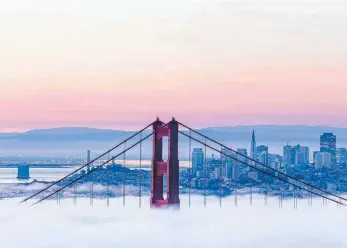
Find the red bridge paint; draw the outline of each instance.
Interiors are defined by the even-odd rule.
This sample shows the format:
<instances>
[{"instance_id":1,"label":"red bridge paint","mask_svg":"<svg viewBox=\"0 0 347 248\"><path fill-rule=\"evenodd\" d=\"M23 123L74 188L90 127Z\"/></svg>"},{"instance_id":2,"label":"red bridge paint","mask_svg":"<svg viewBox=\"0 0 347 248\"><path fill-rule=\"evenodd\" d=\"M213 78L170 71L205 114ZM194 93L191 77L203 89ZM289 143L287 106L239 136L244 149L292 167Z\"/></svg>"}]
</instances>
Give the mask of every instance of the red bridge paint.
<instances>
[{"instance_id":1,"label":"red bridge paint","mask_svg":"<svg viewBox=\"0 0 347 248\"><path fill-rule=\"evenodd\" d=\"M179 171L178 148L178 123L173 119L172 121L165 125L158 119L153 125L153 129L154 133L153 138L153 149L152 172L151 201L151 207L170 206L179 206L180 202L179 197ZM163 143L163 137L168 137L169 148L168 155L168 161L163 161L162 155ZM167 174L167 194L166 199L164 199L163 190L163 174Z\"/></svg>"}]
</instances>

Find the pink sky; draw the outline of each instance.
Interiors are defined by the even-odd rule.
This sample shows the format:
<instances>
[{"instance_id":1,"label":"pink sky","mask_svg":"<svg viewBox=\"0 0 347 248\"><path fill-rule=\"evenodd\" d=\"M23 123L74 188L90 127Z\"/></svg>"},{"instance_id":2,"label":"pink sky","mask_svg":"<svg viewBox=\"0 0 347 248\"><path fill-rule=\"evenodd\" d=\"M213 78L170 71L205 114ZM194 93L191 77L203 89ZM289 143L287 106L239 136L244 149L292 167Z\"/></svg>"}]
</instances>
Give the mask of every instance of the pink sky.
<instances>
[{"instance_id":1,"label":"pink sky","mask_svg":"<svg viewBox=\"0 0 347 248\"><path fill-rule=\"evenodd\" d=\"M83 126L119 129L131 129L138 128L154 120L157 115L166 120L173 116L195 127L229 125L286 124L330 125L347 127L347 28L347 2L290 1L283 4L258 1L203 2L189 1L155 1L120 3L105 0L100 2L76 0L72 1L51 1L35 0L30 5L23 1L0 1L0 31L2 39L0 45L0 132L21 131L37 128L46 128L66 126Z\"/></svg>"}]
</instances>

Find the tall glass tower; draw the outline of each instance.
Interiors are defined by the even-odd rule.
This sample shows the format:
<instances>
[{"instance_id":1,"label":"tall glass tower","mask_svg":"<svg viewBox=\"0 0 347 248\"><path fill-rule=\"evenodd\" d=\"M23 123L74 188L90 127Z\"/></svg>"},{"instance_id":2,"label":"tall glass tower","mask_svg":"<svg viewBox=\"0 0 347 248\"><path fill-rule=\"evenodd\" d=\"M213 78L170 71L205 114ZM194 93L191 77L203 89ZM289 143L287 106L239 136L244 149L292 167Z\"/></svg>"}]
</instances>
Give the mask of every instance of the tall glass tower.
<instances>
[{"instance_id":1,"label":"tall glass tower","mask_svg":"<svg viewBox=\"0 0 347 248\"><path fill-rule=\"evenodd\" d=\"M324 133L324 134L320 136L320 152L327 152L331 154L331 162L332 166L330 167L335 168L336 166L336 136L332 133Z\"/></svg>"},{"instance_id":2,"label":"tall glass tower","mask_svg":"<svg viewBox=\"0 0 347 248\"><path fill-rule=\"evenodd\" d=\"M251 154L250 154L252 159L256 160L257 159L256 142L255 136L255 132L254 129L252 135L251 150Z\"/></svg>"},{"instance_id":3,"label":"tall glass tower","mask_svg":"<svg viewBox=\"0 0 347 248\"><path fill-rule=\"evenodd\" d=\"M253 160L257 160L257 148L256 143L255 132L254 129L252 135L251 148L250 155ZM253 162L250 164L254 166L257 164L254 162ZM249 167L249 169L247 170L251 171L253 170Z\"/></svg>"}]
</instances>

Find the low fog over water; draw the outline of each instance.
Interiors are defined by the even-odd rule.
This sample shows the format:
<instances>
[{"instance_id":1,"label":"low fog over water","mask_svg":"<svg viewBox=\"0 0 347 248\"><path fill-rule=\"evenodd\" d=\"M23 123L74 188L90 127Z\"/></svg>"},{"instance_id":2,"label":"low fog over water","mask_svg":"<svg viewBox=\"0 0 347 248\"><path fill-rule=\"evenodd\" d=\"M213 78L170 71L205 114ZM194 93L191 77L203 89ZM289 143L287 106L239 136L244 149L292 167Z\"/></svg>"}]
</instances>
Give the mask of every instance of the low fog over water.
<instances>
[{"instance_id":1,"label":"low fog over water","mask_svg":"<svg viewBox=\"0 0 347 248\"><path fill-rule=\"evenodd\" d=\"M94 205L90 208L89 199L79 199L76 207L71 199L62 200L61 205L57 206L55 201L48 201L30 208L30 204L18 205L19 199L8 199L0 201L0 233L1 247L11 248L26 247L44 248L42 247L83 247L87 248L129 247L225 247L252 248L256 247L285 248L294 247L298 248L317 247L347 247L346 225L347 221L347 208L331 203L323 207L322 199L318 198L314 199L312 207L308 206L308 200L299 200L297 210L293 210L293 200L284 200L282 209L278 209L278 198L269 198L269 204L265 207L263 195L255 195L252 207L249 203L249 196L238 197L238 207L234 207L234 197L222 198L222 209L219 205L219 199L215 197L208 197L207 202L207 209L203 205L203 197L197 196L192 197L192 208L188 208L188 196L181 196L181 211L166 210L154 210L149 208L148 196L142 199L142 209L138 209L139 199L134 197L126 199L126 207L122 208L122 198L112 199L107 209L106 200L94 200Z\"/></svg>"}]
</instances>

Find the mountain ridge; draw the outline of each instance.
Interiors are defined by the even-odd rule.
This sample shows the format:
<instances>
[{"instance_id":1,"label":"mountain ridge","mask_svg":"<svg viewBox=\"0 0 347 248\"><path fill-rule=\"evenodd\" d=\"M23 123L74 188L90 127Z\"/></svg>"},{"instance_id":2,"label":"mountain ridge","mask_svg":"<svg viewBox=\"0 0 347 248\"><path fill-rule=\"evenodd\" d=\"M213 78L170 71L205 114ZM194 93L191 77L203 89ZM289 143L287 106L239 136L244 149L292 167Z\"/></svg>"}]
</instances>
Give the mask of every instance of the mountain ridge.
<instances>
[{"instance_id":1,"label":"mountain ridge","mask_svg":"<svg viewBox=\"0 0 347 248\"><path fill-rule=\"evenodd\" d=\"M257 138L260 140L271 140L276 141L277 138L289 140L288 139L300 137L311 140L314 139L319 139L319 135L325 132L332 132L341 138L347 140L347 128L338 127L320 126L298 125L240 125L238 126L221 126L201 128L196 130L201 132L206 135L223 140L228 137L237 140L242 140L250 136L252 131L255 130ZM47 141L72 140L117 140L128 137L137 131L131 131L115 129L105 129L85 127L56 127L58 128L40 129L35 129L20 133L0 133L0 140L40 141L41 140ZM148 130L144 132L150 132Z\"/></svg>"},{"instance_id":2,"label":"mountain ridge","mask_svg":"<svg viewBox=\"0 0 347 248\"><path fill-rule=\"evenodd\" d=\"M89 149L96 153L100 153L128 138L135 133L135 131L129 131L80 127L62 127L64 128L40 129L31 130L23 133L10 133L0 134L0 154L13 155L13 154L32 155L53 155L80 154ZM255 129L257 145L268 145L271 152L281 154L283 150L283 146L288 143L292 145L300 144L308 146L313 150L318 150L320 143L320 135L324 132L333 132L337 137L337 147L347 147L347 128L323 126L293 125L251 125L247 126L239 126L209 127L196 130L213 139L225 145L236 148L249 148L253 129ZM179 136L179 148L181 154L188 154L189 143L187 137ZM149 138L145 143L143 154L147 156L151 156L152 146L152 142ZM130 151L128 155L138 156L136 148L134 151ZM197 147L201 146L196 142L192 142L192 147ZM128 145L138 139L134 138ZM144 132L148 134L152 131L148 130ZM193 137L198 137L196 134L192 133ZM183 133L188 131L182 129ZM200 141L204 142L203 137Z\"/></svg>"}]
</instances>

